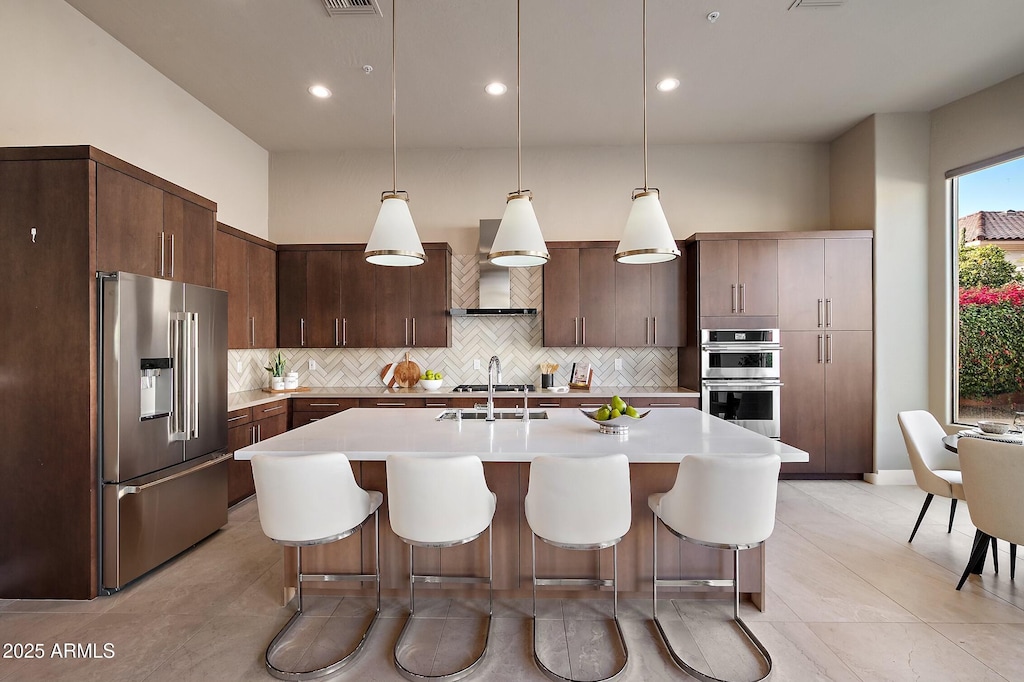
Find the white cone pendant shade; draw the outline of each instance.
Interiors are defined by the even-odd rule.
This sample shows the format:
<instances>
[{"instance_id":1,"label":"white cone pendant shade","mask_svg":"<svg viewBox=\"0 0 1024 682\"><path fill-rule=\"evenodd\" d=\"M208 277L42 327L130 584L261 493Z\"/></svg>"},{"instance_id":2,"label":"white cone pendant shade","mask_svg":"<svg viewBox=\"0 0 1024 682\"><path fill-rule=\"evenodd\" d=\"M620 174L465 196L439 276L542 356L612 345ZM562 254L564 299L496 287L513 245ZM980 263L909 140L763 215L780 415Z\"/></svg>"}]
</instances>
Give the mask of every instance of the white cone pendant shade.
<instances>
[{"instance_id":1,"label":"white cone pendant shade","mask_svg":"<svg viewBox=\"0 0 1024 682\"><path fill-rule=\"evenodd\" d=\"M499 266L510 267L527 267L544 265L550 259L532 203L531 196L526 193L517 193L508 196L507 204L488 257L489 262Z\"/></svg>"},{"instance_id":2,"label":"white cone pendant shade","mask_svg":"<svg viewBox=\"0 0 1024 682\"><path fill-rule=\"evenodd\" d=\"M651 189L639 192L634 196L631 209L623 235L616 251L615 257L618 262L632 264L645 264L669 261L679 256L680 252L676 244L660 202L658 190Z\"/></svg>"},{"instance_id":3,"label":"white cone pendant shade","mask_svg":"<svg viewBox=\"0 0 1024 682\"><path fill-rule=\"evenodd\" d=\"M426 256L414 224L408 205L408 199L399 195L386 193L381 203L381 207L365 250L365 260L372 264L386 266L413 266L421 264L426 261Z\"/></svg>"}]
</instances>

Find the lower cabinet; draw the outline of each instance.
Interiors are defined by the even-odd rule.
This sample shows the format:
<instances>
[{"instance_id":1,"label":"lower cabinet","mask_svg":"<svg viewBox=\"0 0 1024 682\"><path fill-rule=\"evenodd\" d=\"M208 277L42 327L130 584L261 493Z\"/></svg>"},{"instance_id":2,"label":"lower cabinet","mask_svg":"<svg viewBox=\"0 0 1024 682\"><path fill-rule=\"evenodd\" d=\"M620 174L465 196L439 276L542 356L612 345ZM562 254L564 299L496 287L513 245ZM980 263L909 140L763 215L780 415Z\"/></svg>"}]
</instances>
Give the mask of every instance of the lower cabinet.
<instances>
[{"instance_id":1,"label":"lower cabinet","mask_svg":"<svg viewBox=\"0 0 1024 682\"><path fill-rule=\"evenodd\" d=\"M359 407L359 400L351 398L292 398L291 403L291 410L290 429L294 429L330 416L351 408Z\"/></svg>"},{"instance_id":2,"label":"lower cabinet","mask_svg":"<svg viewBox=\"0 0 1024 682\"><path fill-rule=\"evenodd\" d=\"M781 359L781 441L809 452L809 462L782 464L782 474L861 474L871 471L873 454L873 344L871 331L783 332L781 338L783 349Z\"/></svg>"},{"instance_id":3,"label":"lower cabinet","mask_svg":"<svg viewBox=\"0 0 1024 682\"><path fill-rule=\"evenodd\" d=\"M228 448L230 452L280 434L288 430L288 400L280 400L274 402L234 411L228 413ZM250 462L231 459L228 465L228 506L238 503L255 493L255 489Z\"/></svg>"}]
</instances>

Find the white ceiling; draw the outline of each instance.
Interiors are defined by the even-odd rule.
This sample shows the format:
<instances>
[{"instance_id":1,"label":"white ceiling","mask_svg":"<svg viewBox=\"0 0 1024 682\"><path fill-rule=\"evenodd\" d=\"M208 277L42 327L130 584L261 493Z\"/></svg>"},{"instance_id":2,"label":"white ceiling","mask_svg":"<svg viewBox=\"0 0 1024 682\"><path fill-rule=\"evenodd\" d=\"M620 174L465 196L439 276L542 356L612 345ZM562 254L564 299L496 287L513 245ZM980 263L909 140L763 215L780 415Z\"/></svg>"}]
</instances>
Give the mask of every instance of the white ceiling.
<instances>
[{"instance_id":1,"label":"white ceiling","mask_svg":"<svg viewBox=\"0 0 1024 682\"><path fill-rule=\"evenodd\" d=\"M828 141L872 113L927 111L1024 71L1024 0L846 0L845 7L788 10L794 0L648 0L649 137L652 143ZM379 0L385 17L329 18L320 0L66 0L72 6L263 147L273 151L391 147L391 0ZM640 0L522 0L522 122L524 146L640 144L642 125ZM400 147L478 148L515 146L515 2L511 0L398 0L398 138ZM683 85L673 93L657 93L652 84L667 75L679 78ZM498 98L484 94L483 86L494 79L509 83L509 93ZM305 89L318 81L335 92L330 100L315 100ZM714 25L705 16L714 9L722 14ZM363 74L364 63L375 67L370 75Z\"/></svg>"}]
</instances>

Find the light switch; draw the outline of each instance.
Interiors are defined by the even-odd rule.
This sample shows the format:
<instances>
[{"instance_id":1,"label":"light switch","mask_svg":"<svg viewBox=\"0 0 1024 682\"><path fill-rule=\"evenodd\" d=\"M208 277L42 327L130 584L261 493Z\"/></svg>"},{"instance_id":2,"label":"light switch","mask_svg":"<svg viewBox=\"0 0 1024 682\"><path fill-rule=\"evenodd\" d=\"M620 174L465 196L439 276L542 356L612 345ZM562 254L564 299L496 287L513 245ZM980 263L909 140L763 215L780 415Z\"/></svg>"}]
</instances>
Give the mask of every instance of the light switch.
<instances>
[{"instance_id":1,"label":"light switch","mask_svg":"<svg viewBox=\"0 0 1024 682\"><path fill-rule=\"evenodd\" d=\"M614 361L614 367L615 371L622 371L623 367L622 360L621 358L615 358Z\"/></svg>"},{"instance_id":2,"label":"light switch","mask_svg":"<svg viewBox=\"0 0 1024 682\"><path fill-rule=\"evenodd\" d=\"M311 371L316 371L317 369L317 364L315 360L311 359L309 360L308 361L308 370Z\"/></svg>"},{"instance_id":3,"label":"light switch","mask_svg":"<svg viewBox=\"0 0 1024 682\"><path fill-rule=\"evenodd\" d=\"M236 372L240 374L243 370L243 363L241 360L237 360L236 363Z\"/></svg>"},{"instance_id":4,"label":"light switch","mask_svg":"<svg viewBox=\"0 0 1024 682\"><path fill-rule=\"evenodd\" d=\"M481 368L481 363L480 359L474 359L473 362L473 369L478 370L482 369Z\"/></svg>"}]
</instances>

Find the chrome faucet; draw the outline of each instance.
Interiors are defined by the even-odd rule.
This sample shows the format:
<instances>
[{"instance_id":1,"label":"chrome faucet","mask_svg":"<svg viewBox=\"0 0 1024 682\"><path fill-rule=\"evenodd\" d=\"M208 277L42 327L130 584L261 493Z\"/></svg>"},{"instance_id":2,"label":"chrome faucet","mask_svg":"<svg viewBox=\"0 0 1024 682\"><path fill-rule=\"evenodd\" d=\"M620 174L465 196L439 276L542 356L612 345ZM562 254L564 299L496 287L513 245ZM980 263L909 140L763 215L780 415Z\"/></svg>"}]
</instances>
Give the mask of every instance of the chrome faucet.
<instances>
[{"instance_id":1,"label":"chrome faucet","mask_svg":"<svg viewBox=\"0 0 1024 682\"><path fill-rule=\"evenodd\" d=\"M500 359L495 355L490 358L488 366L488 388L486 421L494 421L494 382L492 378L494 369L496 366L497 374L497 383L501 383L502 379L502 373Z\"/></svg>"},{"instance_id":2,"label":"chrome faucet","mask_svg":"<svg viewBox=\"0 0 1024 682\"><path fill-rule=\"evenodd\" d=\"M528 394L529 388L526 384L523 387L523 411L522 422L530 422L530 417L528 403Z\"/></svg>"}]
</instances>

